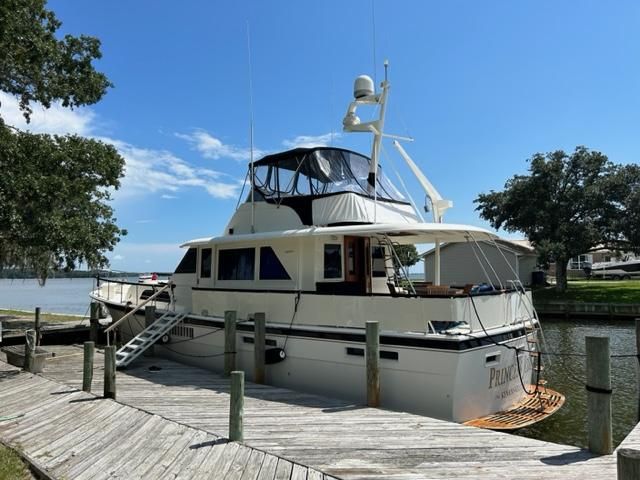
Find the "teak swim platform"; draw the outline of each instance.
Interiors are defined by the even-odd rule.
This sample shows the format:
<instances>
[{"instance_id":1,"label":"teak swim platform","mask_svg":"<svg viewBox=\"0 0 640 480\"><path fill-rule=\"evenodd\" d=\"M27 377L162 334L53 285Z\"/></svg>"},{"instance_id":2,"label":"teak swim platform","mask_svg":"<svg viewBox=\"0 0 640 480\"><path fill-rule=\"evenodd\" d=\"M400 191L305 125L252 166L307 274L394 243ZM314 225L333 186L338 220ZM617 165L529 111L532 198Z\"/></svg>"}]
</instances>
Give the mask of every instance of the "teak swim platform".
<instances>
[{"instance_id":1,"label":"teak swim platform","mask_svg":"<svg viewBox=\"0 0 640 480\"><path fill-rule=\"evenodd\" d=\"M339 400L263 385L247 383L245 393L245 444L228 442L229 380L207 371L159 358L142 357L129 369L117 372L118 402L78 391L82 380L82 348L67 346L55 348L57 356L48 363L42 375L26 374L0 361L0 404L3 418L18 417L0 422L0 441L18 447L51 478L186 478L381 479L462 478L487 479L510 478L534 479L552 475L558 478L616 478L616 460L614 455L597 456L582 449L462 425L421 416L366 407ZM103 356L96 351L93 392L101 392ZM640 447L640 432L637 426L620 447Z\"/></svg>"}]
</instances>

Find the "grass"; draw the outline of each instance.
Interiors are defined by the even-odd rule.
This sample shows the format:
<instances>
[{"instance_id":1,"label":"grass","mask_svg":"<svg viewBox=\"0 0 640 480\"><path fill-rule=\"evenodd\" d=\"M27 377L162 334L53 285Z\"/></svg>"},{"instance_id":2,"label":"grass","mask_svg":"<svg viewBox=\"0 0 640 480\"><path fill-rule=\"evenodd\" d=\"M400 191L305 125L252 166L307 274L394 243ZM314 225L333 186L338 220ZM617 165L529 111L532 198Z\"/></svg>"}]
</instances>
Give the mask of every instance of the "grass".
<instances>
[{"instance_id":1,"label":"grass","mask_svg":"<svg viewBox=\"0 0 640 480\"><path fill-rule=\"evenodd\" d=\"M640 280L617 281L613 280L581 280L568 282L568 290L563 293L556 291L555 286L541 288L533 291L533 297L536 302L555 301L569 301L591 303L629 303L640 304Z\"/></svg>"},{"instance_id":2,"label":"grass","mask_svg":"<svg viewBox=\"0 0 640 480\"><path fill-rule=\"evenodd\" d=\"M78 322L84 317L76 315L59 314L51 313L41 313L40 317L42 321L51 322ZM26 319L33 320L35 315L34 311L28 311L8 309L0 309L0 317L12 317L18 319Z\"/></svg>"},{"instance_id":3,"label":"grass","mask_svg":"<svg viewBox=\"0 0 640 480\"><path fill-rule=\"evenodd\" d=\"M11 449L0 444L0 480L29 480L33 478L27 466L17 454Z\"/></svg>"}]
</instances>

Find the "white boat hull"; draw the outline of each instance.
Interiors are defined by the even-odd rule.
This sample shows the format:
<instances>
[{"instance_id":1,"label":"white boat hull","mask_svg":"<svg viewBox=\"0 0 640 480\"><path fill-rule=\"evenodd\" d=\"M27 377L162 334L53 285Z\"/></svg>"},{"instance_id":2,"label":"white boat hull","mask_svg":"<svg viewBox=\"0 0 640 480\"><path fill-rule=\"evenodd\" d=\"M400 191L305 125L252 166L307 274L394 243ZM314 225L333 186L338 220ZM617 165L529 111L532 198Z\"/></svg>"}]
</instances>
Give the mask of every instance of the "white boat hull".
<instances>
[{"instance_id":1,"label":"white boat hull","mask_svg":"<svg viewBox=\"0 0 640 480\"><path fill-rule=\"evenodd\" d=\"M506 409L522 399L525 394L522 383L528 387L534 374L528 354L520 353L520 368L515 364L516 352L485 339L484 345L468 348L468 339L457 348L436 348L421 346L417 335L407 334L386 335L383 331L380 346L381 352L381 407L409 412L458 422L462 422ZM334 327L298 326L288 331L289 324L269 323L267 327L267 342L286 348L286 360L267 366L266 380L268 384L351 400L355 403L366 404L366 375L364 354L364 333L362 329ZM155 345L155 354L184 363L219 372L223 370L224 337L221 318L192 315L172 331L168 345ZM238 325L237 342L237 368L246 372L247 380L253 379L253 322ZM144 329L144 311L120 326L125 341ZM522 349L527 349L527 339L522 328L513 327L503 344ZM115 321L124 315L124 306L113 303L106 303Z\"/></svg>"}]
</instances>

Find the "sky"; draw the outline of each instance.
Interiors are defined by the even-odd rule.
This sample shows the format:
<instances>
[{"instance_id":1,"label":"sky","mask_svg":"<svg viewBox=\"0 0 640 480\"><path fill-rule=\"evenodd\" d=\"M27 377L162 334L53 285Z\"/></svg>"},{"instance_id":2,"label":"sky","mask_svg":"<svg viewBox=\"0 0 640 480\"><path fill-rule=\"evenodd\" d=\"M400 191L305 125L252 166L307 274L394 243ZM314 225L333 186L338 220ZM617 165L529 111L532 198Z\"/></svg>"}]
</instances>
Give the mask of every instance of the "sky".
<instances>
[{"instance_id":1,"label":"sky","mask_svg":"<svg viewBox=\"0 0 640 480\"><path fill-rule=\"evenodd\" d=\"M129 231L109 256L113 270L173 271L182 254L178 246L189 239L221 235L237 204L250 154L249 128L253 99L254 157L308 144L334 145L370 154L370 136L341 133L342 119L352 98L354 77L366 73L380 82L384 78L383 61L388 58L391 87L385 132L415 138L403 145L444 198L454 202L444 221L489 227L477 214L473 201L481 193L501 189L512 175L525 174L532 154L583 145L607 154L615 163L639 162L640 146L640 3L636 1L581 1L565 2L352 0L188 1L149 0L72 2L57 0L47 3L63 23L59 34L98 36L104 57L95 64L115 85L98 104L72 111L56 106L46 111L36 106L31 125L25 125L13 99L0 91L0 112L7 123L36 132L74 133L97 138L115 145L126 160L126 174L112 199L118 224ZM424 204L424 193L387 140L381 161L388 171L398 170L418 206ZM507 237L520 238L518 233L501 232Z\"/></svg>"}]
</instances>

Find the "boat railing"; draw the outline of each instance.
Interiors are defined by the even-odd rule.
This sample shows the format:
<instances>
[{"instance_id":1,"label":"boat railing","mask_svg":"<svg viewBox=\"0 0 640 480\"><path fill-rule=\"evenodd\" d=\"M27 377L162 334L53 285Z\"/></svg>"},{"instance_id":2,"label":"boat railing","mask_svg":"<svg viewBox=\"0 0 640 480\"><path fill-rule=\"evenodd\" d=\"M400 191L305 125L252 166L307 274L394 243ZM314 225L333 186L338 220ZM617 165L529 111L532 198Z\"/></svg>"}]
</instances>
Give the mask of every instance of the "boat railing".
<instances>
[{"instance_id":1,"label":"boat railing","mask_svg":"<svg viewBox=\"0 0 640 480\"><path fill-rule=\"evenodd\" d=\"M152 295L142 302L136 305L132 310L128 312L124 315L120 319L113 323L106 329L105 328L105 333L108 333L117 327L121 323L125 320L128 319L145 306L149 303L154 300L162 293L167 291L167 290L171 291L173 284L170 280L169 282L157 291Z\"/></svg>"},{"instance_id":2,"label":"boat railing","mask_svg":"<svg viewBox=\"0 0 640 480\"><path fill-rule=\"evenodd\" d=\"M93 295L96 300L111 301L119 302L120 304L124 304L128 302L136 303L140 300L144 300L150 296L156 293L158 288L164 286L165 282L153 284L128 281L124 279L118 279L110 277L102 277L98 276L96 279L96 286ZM168 302L171 307L173 304L173 299L172 290L169 293L169 301L162 301L156 296L153 301L153 305L158 307L157 300L161 302L163 309Z\"/></svg>"}]
</instances>

